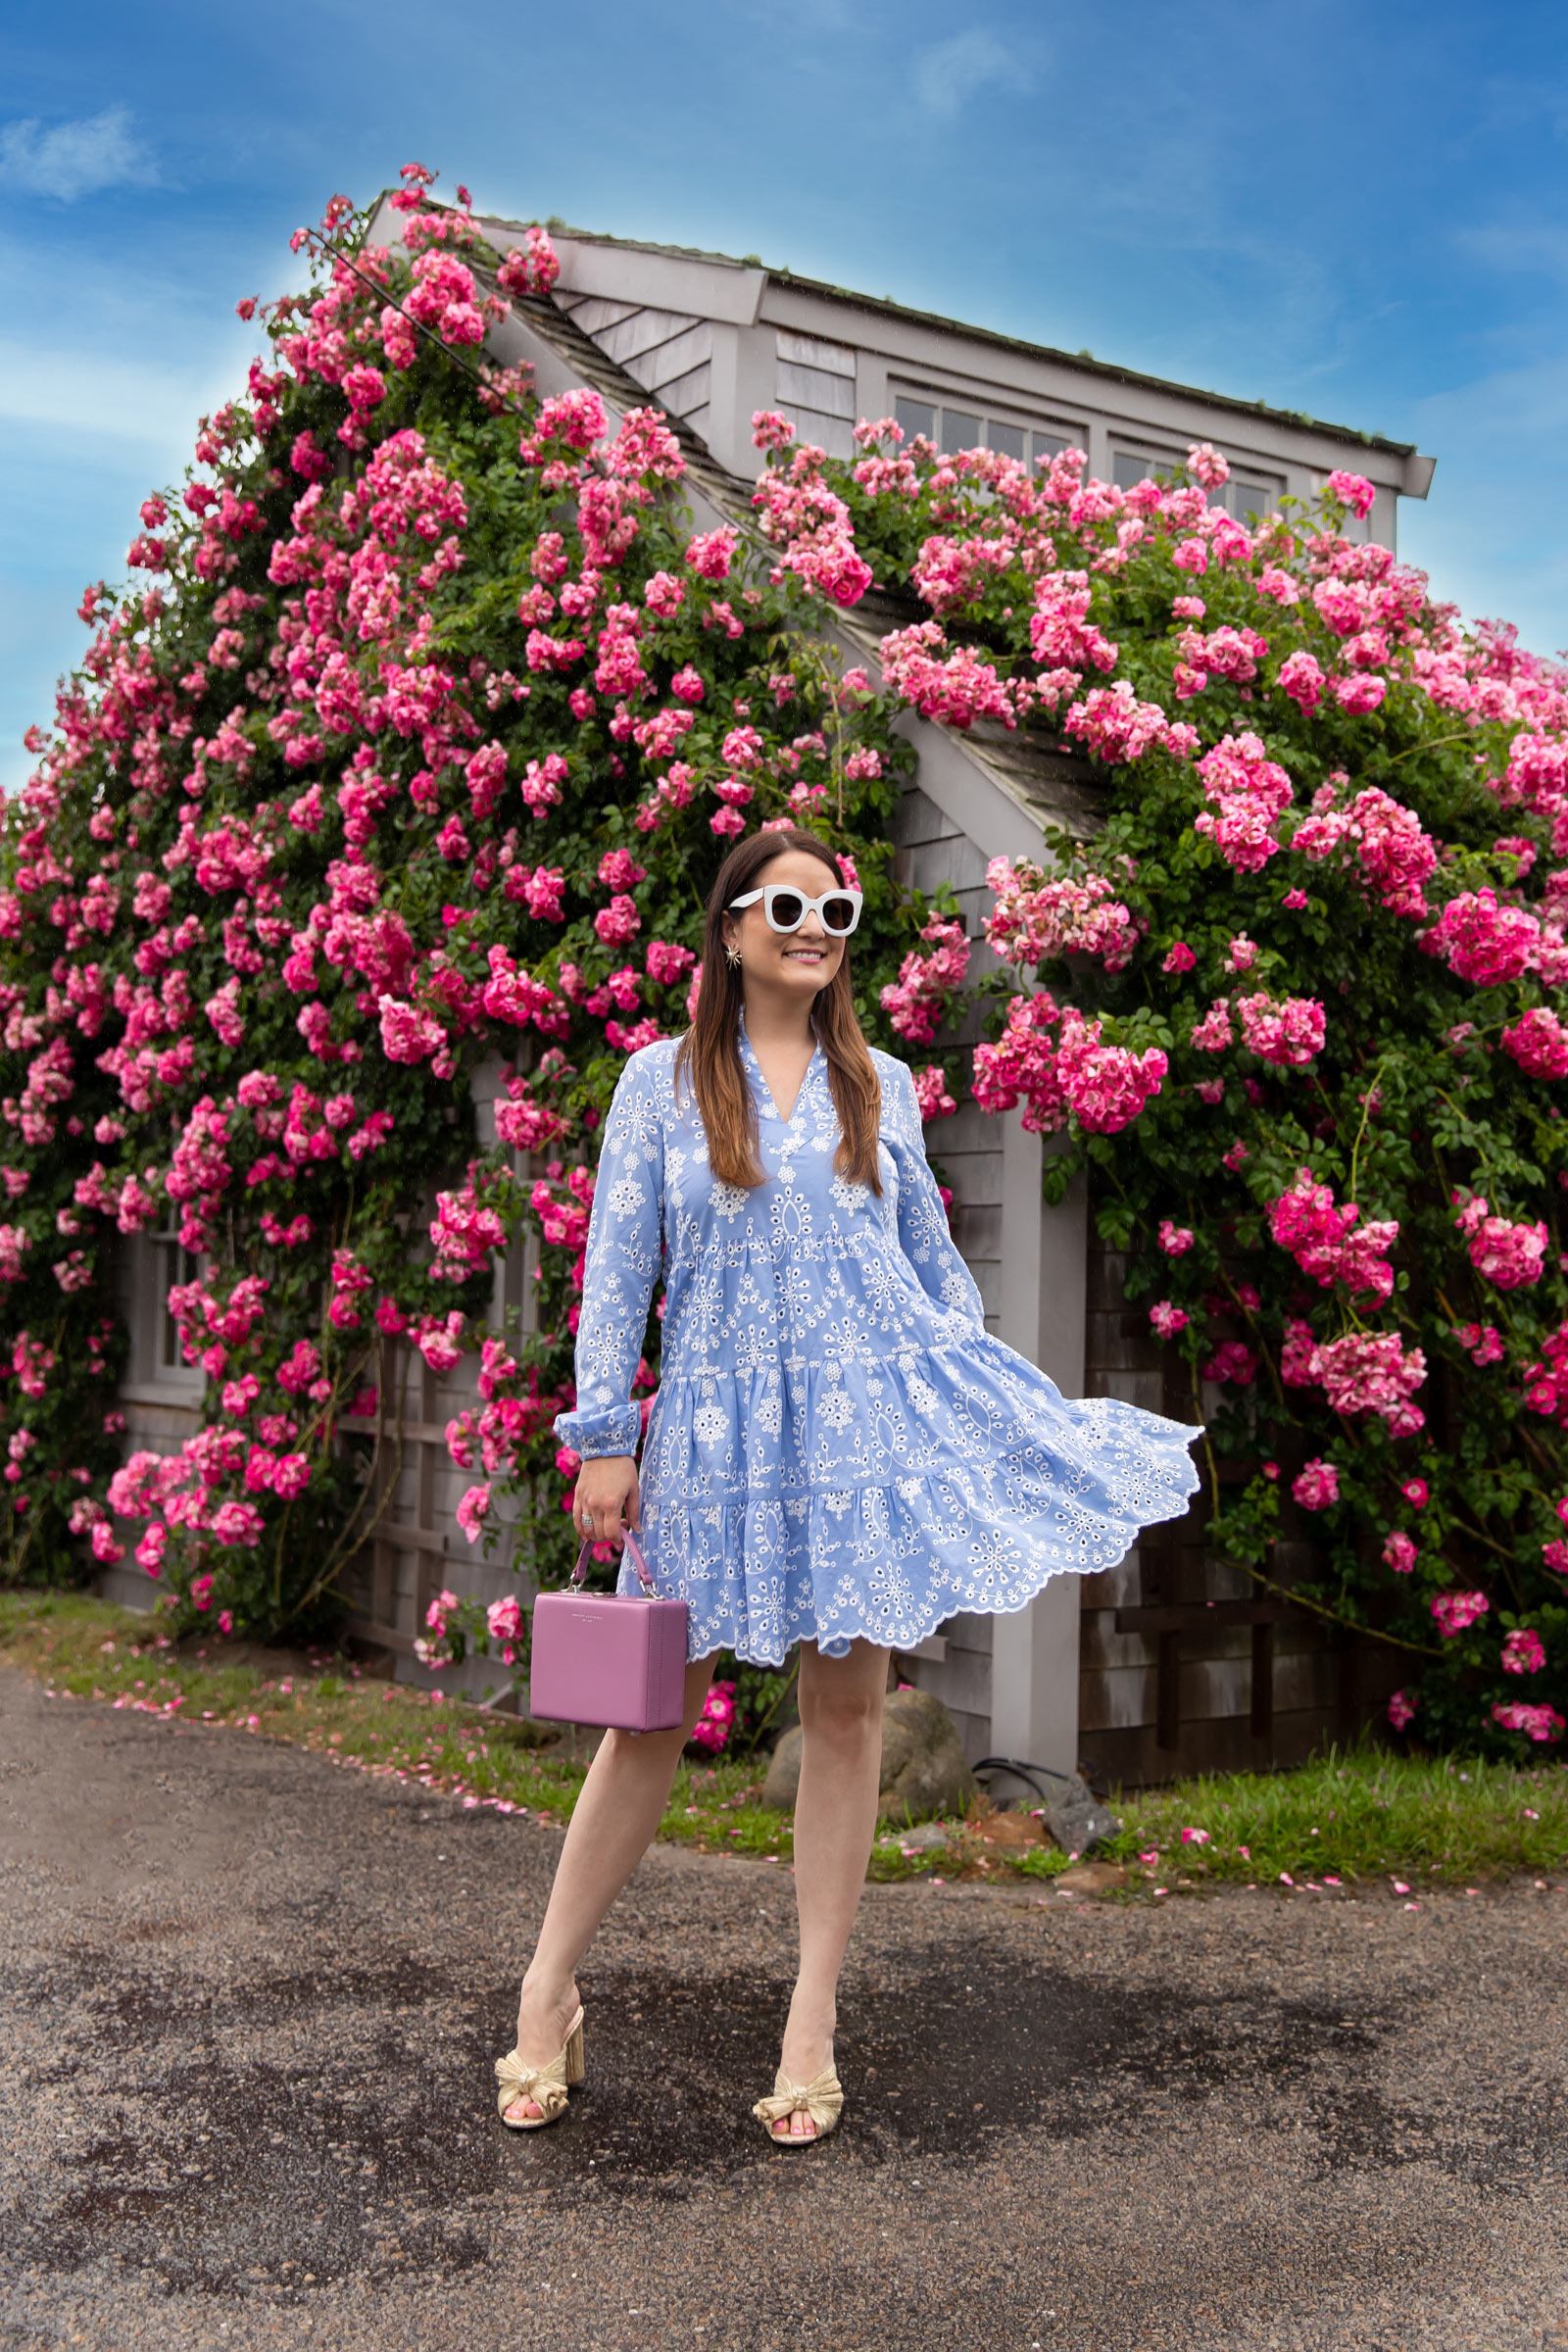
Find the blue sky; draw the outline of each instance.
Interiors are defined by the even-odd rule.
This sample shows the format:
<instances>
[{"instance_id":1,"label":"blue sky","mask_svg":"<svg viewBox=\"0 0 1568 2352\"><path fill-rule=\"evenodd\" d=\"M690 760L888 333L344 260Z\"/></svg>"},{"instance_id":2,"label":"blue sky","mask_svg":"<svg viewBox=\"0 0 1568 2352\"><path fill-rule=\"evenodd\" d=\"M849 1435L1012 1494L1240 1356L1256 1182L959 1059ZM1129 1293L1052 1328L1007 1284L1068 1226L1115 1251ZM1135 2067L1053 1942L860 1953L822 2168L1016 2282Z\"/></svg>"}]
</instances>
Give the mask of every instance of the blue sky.
<instances>
[{"instance_id":1,"label":"blue sky","mask_svg":"<svg viewBox=\"0 0 1568 2352\"><path fill-rule=\"evenodd\" d=\"M133 10L81 0L73 10L10 10L0 59L0 780L13 785L27 765L19 741L85 642L74 609L88 578L120 574L141 496L180 471L198 416L239 386L254 340L232 304L299 282L286 237L338 188L363 201L416 156L493 211L745 254L1012 333L1417 442L1440 461L1429 503L1403 502L1400 550L1470 614L1501 614L1544 652L1568 647L1568 11L1531 1L1488 10L1324 0L1162 6L1128 0L957 8L921 0L737 0L559 6L469 0L456 15L403 0L285 0L254 15L171 0Z\"/></svg>"}]
</instances>

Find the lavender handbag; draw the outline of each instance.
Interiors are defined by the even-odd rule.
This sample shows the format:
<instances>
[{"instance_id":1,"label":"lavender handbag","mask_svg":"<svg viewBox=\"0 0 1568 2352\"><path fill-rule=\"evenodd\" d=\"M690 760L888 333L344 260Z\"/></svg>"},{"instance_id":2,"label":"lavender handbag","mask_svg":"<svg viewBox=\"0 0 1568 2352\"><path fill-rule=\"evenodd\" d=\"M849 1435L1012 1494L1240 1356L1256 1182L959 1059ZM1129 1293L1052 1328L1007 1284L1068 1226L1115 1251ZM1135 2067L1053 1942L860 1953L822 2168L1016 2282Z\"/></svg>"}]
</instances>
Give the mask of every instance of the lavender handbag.
<instances>
[{"instance_id":1,"label":"lavender handbag","mask_svg":"<svg viewBox=\"0 0 1568 2352\"><path fill-rule=\"evenodd\" d=\"M532 1718L642 1732L672 1728L682 1721L688 1626L686 1601L658 1596L637 1536L627 1528L623 1539L642 1585L641 1594L585 1592L582 1586L594 1539L584 1540L567 1588L540 1593L533 1604L529 1713Z\"/></svg>"}]
</instances>

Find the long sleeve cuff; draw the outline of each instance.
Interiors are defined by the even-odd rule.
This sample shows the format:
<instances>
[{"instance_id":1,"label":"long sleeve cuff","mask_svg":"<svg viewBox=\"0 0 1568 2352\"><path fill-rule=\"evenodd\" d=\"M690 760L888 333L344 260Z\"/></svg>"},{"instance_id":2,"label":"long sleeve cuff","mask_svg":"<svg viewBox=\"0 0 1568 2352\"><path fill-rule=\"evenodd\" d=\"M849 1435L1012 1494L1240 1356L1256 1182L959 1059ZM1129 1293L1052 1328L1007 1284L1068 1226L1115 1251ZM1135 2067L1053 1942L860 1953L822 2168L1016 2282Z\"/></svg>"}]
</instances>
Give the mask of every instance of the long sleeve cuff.
<instances>
[{"instance_id":1,"label":"long sleeve cuff","mask_svg":"<svg viewBox=\"0 0 1568 2352\"><path fill-rule=\"evenodd\" d=\"M636 1455L642 1433L641 1406L635 1401L618 1401L575 1408L557 1415L552 1426L558 1439L584 1459L614 1455Z\"/></svg>"}]
</instances>

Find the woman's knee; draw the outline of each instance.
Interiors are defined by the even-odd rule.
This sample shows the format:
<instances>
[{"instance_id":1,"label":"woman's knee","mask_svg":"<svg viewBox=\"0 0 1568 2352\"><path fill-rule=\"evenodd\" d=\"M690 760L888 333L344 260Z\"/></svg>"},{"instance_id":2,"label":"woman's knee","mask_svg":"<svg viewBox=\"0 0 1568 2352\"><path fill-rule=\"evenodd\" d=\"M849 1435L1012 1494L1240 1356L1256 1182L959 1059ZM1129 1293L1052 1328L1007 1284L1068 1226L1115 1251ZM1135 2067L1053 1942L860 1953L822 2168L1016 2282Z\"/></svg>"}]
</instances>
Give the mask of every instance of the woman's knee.
<instances>
[{"instance_id":1,"label":"woman's knee","mask_svg":"<svg viewBox=\"0 0 1568 2352\"><path fill-rule=\"evenodd\" d=\"M798 1705L805 1736L852 1746L866 1743L880 1738L884 1693L880 1683L872 1684L863 1676L817 1675L808 1680L803 1677Z\"/></svg>"}]
</instances>

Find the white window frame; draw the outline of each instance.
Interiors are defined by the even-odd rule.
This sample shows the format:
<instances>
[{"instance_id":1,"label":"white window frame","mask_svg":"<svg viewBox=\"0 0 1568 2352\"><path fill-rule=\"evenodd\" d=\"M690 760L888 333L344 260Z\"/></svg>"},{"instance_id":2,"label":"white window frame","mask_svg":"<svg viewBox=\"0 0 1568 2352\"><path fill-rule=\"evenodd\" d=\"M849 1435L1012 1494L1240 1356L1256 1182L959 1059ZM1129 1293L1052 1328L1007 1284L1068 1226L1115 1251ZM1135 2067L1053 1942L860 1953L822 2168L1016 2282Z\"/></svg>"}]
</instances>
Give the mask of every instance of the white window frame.
<instances>
[{"instance_id":1,"label":"white window frame","mask_svg":"<svg viewBox=\"0 0 1568 2352\"><path fill-rule=\"evenodd\" d=\"M933 387L896 381L889 386L896 420L904 427L906 441L920 429L898 416L899 408L930 410L932 418L931 438L941 453L950 456L969 447L997 447L991 436L996 427L1024 436L1026 454L1019 462L1032 466L1071 446L1089 450L1088 425L1033 414L1008 401L993 402L984 395L950 393ZM947 448L946 416L956 414L977 421L979 442L961 441L953 449Z\"/></svg>"}]
</instances>

